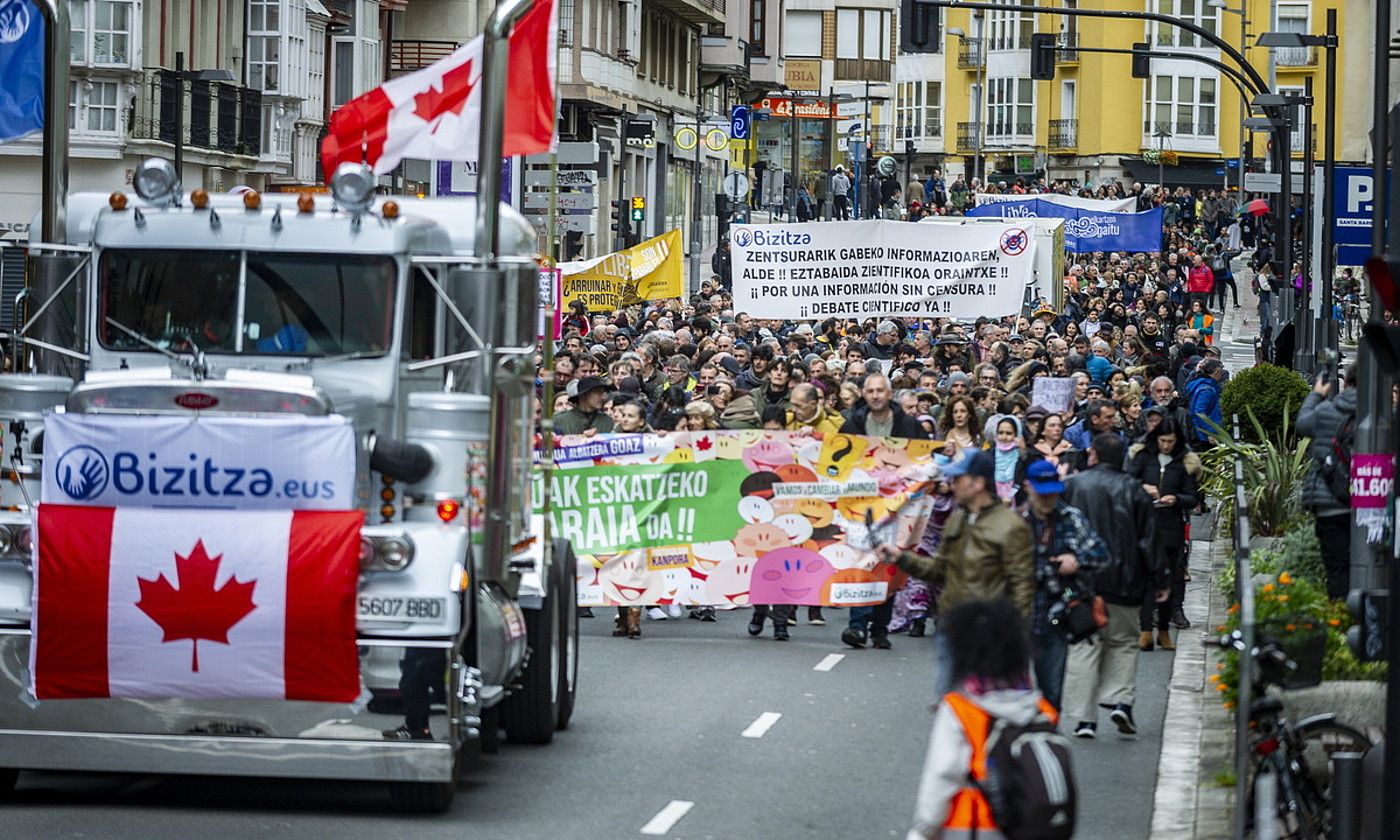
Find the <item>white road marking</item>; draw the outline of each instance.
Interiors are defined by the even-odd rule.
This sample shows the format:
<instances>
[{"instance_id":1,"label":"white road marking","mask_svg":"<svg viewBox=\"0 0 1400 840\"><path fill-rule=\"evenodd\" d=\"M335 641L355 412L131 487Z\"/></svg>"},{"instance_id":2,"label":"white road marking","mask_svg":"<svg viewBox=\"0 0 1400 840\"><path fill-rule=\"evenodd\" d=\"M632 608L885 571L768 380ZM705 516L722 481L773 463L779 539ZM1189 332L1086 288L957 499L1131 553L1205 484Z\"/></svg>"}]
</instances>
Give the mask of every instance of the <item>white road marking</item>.
<instances>
[{"instance_id":1,"label":"white road marking","mask_svg":"<svg viewBox=\"0 0 1400 840\"><path fill-rule=\"evenodd\" d=\"M694 805L692 801L672 800L639 830L642 835L667 835L674 826Z\"/></svg>"},{"instance_id":2,"label":"white road marking","mask_svg":"<svg viewBox=\"0 0 1400 840\"><path fill-rule=\"evenodd\" d=\"M751 724L741 733L743 738L761 738L781 717L781 713L771 712L764 712Z\"/></svg>"},{"instance_id":3,"label":"white road marking","mask_svg":"<svg viewBox=\"0 0 1400 840\"><path fill-rule=\"evenodd\" d=\"M824 672L830 672L838 663L844 659L845 654L828 654L815 666L813 670Z\"/></svg>"}]
</instances>

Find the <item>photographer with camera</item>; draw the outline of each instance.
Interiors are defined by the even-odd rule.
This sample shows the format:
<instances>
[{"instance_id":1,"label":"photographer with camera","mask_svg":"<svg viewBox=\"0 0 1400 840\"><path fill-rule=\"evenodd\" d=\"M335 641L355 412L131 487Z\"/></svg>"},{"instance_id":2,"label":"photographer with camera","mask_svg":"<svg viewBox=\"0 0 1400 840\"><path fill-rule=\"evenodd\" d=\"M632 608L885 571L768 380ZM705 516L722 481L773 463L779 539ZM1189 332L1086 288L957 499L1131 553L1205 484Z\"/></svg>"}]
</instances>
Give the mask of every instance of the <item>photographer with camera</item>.
<instances>
[{"instance_id":1,"label":"photographer with camera","mask_svg":"<svg viewBox=\"0 0 1400 840\"><path fill-rule=\"evenodd\" d=\"M1072 636L1095 630L1092 614L1086 615L1083 610L1092 610L1092 601L1078 575L1083 572L1087 577L1108 564L1107 548L1084 514L1061 499L1064 485L1055 466L1047 461L1037 461L1027 467L1025 484L1030 501L1023 516L1031 528L1036 587L1031 623L1031 655L1037 685L1047 701L1059 711L1068 649Z\"/></svg>"}]
</instances>

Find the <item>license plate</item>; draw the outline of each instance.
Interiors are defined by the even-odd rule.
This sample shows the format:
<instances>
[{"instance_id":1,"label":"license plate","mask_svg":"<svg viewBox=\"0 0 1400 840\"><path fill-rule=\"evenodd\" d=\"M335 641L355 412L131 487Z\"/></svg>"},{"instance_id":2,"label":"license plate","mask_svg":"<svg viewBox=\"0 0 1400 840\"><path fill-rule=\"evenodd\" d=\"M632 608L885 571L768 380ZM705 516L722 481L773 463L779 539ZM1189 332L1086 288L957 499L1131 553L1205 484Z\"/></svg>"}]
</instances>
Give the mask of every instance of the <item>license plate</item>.
<instances>
[{"instance_id":1,"label":"license plate","mask_svg":"<svg viewBox=\"0 0 1400 840\"><path fill-rule=\"evenodd\" d=\"M446 612L446 598L439 598L359 596L357 602L357 616L359 620L378 621L441 621Z\"/></svg>"}]
</instances>

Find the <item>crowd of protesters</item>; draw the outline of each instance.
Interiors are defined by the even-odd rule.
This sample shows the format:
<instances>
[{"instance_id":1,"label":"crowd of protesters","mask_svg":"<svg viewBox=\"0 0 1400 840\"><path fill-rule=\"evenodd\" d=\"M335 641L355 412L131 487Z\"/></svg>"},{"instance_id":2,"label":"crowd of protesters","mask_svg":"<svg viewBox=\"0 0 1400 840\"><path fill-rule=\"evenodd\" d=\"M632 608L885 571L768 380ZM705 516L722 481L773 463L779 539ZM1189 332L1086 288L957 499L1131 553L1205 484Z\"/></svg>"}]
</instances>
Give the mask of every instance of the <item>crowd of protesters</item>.
<instances>
[{"instance_id":1,"label":"crowd of protesters","mask_svg":"<svg viewBox=\"0 0 1400 840\"><path fill-rule=\"evenodd\" d=\"M727 244L714 254L714 274L691 299L640 303L614 312L588 312L581 303L569 307L550 370L541 369L539 385L552 378L555 432L572 435L717 429L807 430L943 440L932 515L917 551L886 553L910 574L910 583L883 605L849 610L841 640L853 647L891 648L891 634L923 635L938 613L965 601L1006 598L1027 620L1030 660L1039 689L1081 737L1094 737L1101 706L1122 734L1136 732L1132 711L1138 651L1174 648L1170 629L1190 626L1182 610L1187 569L1188 515L1200 505L1198 453L1212 446L1224 373L1213 304L1233 305L1231 260L1250 247L1267 262L1267 233L1248 230L1229 199L1110 185L1090 193L1099 197L1137 196L1140 204L1169 206L1161 252L1068 254L1061 294L1004 317L975 319L844 318L804 321L761 320L733 307ZM1052 576L1083 577L1104 600L1107 620L1094 644L1069 644L1049 622L1050 598L1042 582ZM936 176L922 183L926 201L904 212L961 212L976 198L960 178L945 186ZM755 609L747 631L786 640L799 617L791 608ZM1068 405L1036 405L1036 379L1063 377L1073 381ZM943 635L934 632L941 692L952 688L954 654ZM615 635L640 636L640 614L620 607ZM646 611L653 621L681 617L683 609L656 605ZM838 199L854 190L844 172L837 172ZM714 610L699 606L690 617L713 621ZM807 610L808 623L825 624L822 609ZM851 212L848 200L830 205Z\"/></svg>"}]
</instances>

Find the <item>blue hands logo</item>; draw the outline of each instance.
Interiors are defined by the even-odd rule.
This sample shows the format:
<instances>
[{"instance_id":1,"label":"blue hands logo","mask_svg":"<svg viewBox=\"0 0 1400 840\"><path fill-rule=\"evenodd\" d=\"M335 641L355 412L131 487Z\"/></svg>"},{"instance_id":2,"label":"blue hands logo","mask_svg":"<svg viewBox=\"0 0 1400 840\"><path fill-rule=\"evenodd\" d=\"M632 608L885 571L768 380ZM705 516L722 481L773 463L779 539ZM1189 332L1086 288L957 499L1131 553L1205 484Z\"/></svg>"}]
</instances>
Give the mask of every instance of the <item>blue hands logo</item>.
<instances>
[{"instance_id":1,"label":"blue hands logo","mask_svg":"<svg viewBox=\"0 0 1400 840\"><path fill-rule=\"evenodd\" d=\"M31 24L31 13L26 3L22 0L11 2L0 0L0 44L14 43L24 36Z\"/></svg>"},{"instance_id":2,"label":"blue hands logo","mask_svg":"<svg viewBox=\"0 0 1400 840\"><path fill-rule=\"evenodd\" d=\"M740 247L747 247L752 242L752 236L750 230L743 228L735 228L733 235L733 242Z\"/></svg>"},{"instance_id":3,"label":"blue hands logo","mask_svg":"<svg viewBox=\"0 0 1400 840\"><path fill-rule=\"evenodd\" d=\"M79 445L70 448L59 457L55 471L57 483L66 495L77 501L86 501L99 496L107 487L110 472L107 460L100 451L89 445Z\"/></svg>"}]
</instances>

